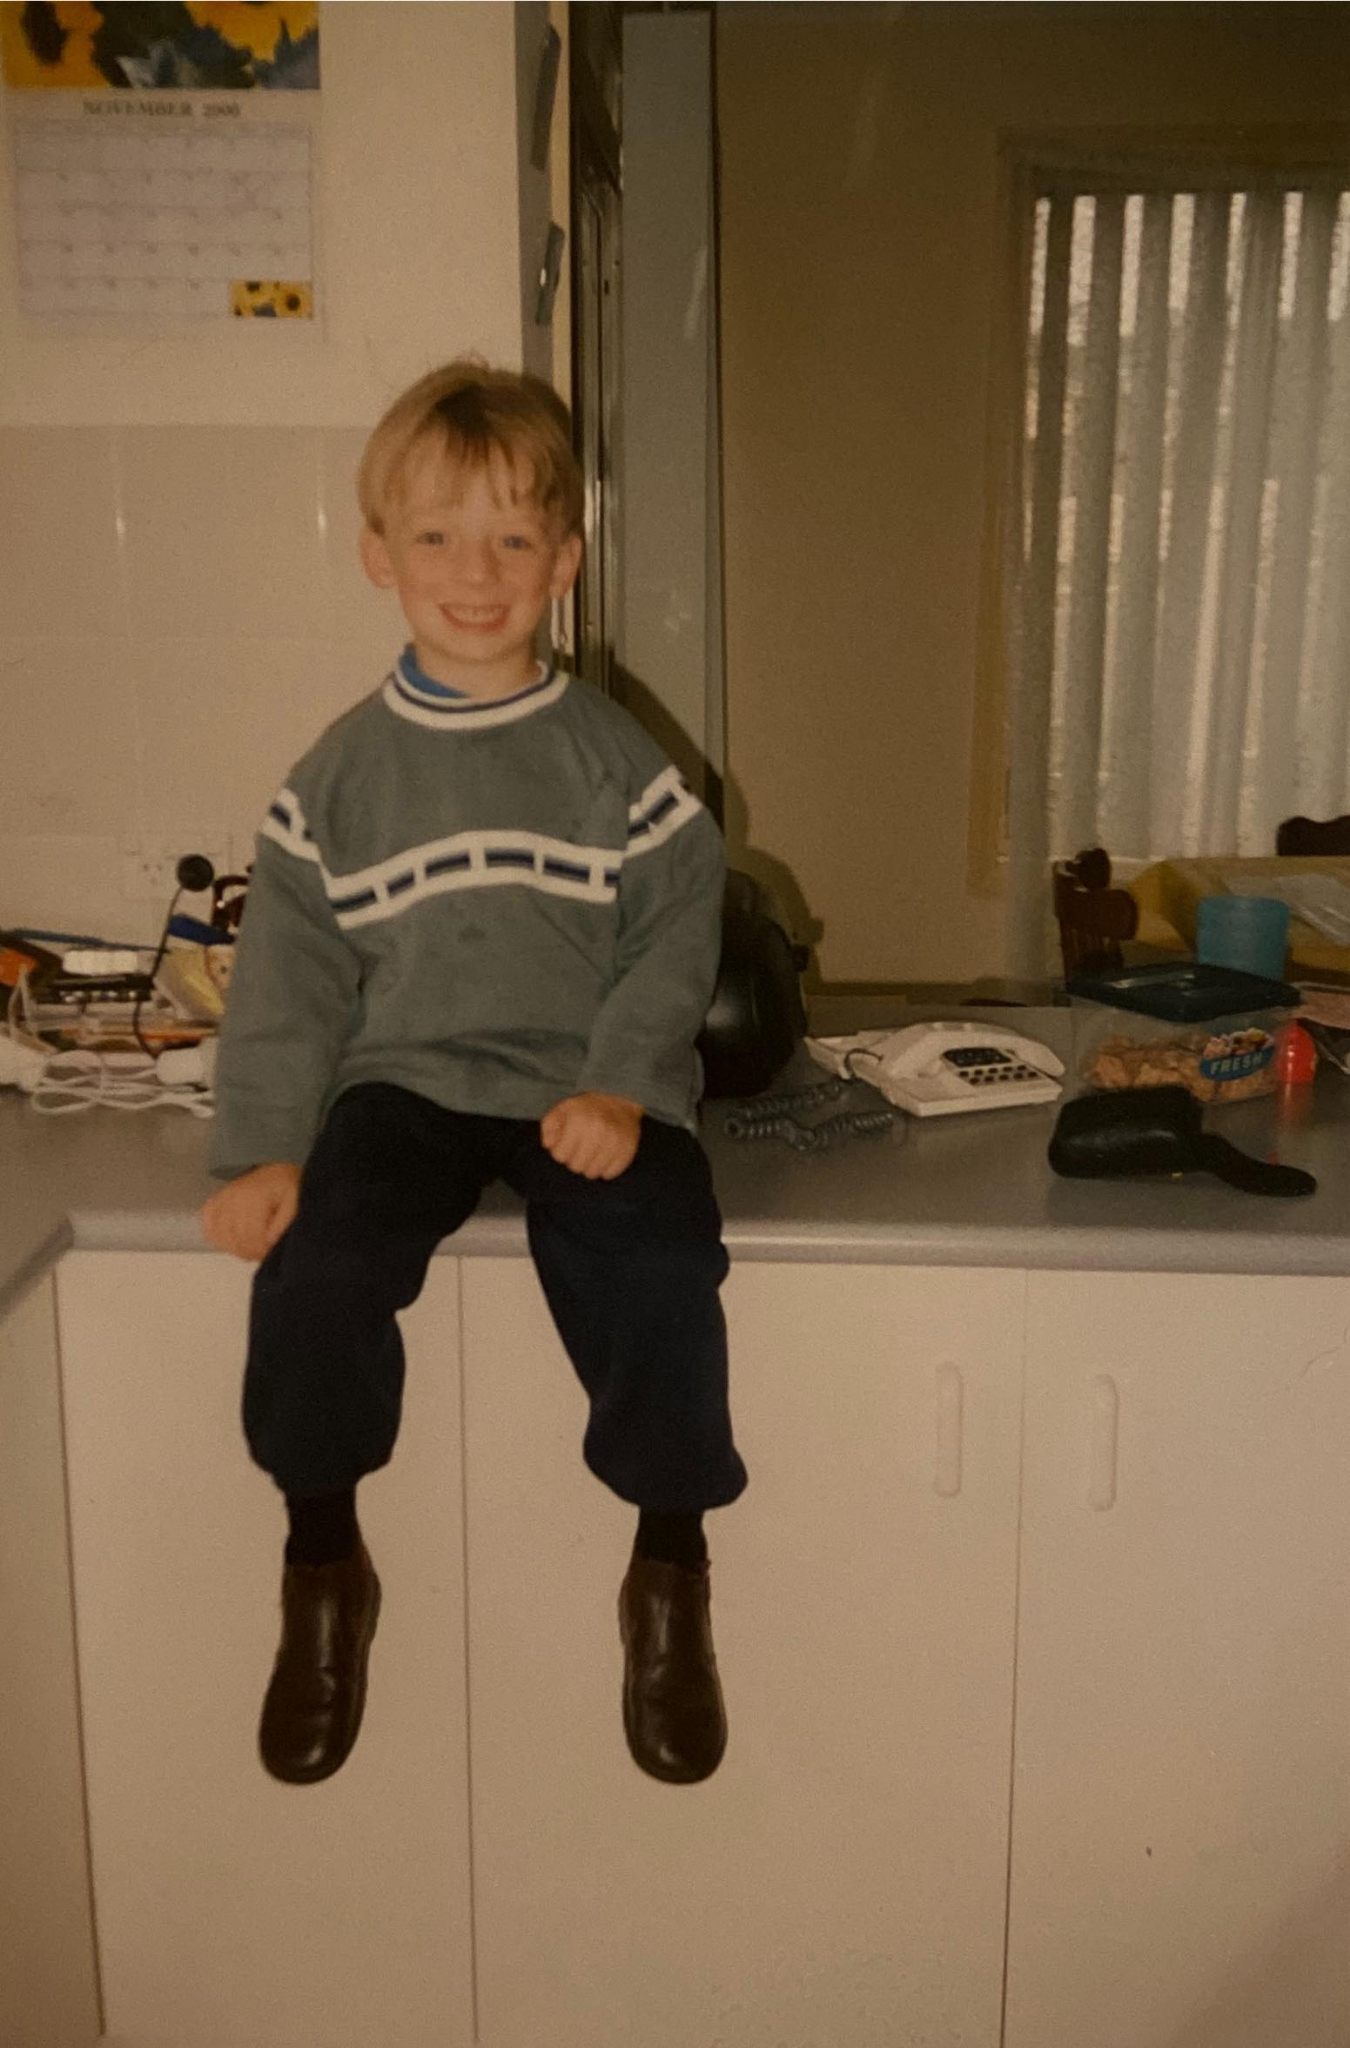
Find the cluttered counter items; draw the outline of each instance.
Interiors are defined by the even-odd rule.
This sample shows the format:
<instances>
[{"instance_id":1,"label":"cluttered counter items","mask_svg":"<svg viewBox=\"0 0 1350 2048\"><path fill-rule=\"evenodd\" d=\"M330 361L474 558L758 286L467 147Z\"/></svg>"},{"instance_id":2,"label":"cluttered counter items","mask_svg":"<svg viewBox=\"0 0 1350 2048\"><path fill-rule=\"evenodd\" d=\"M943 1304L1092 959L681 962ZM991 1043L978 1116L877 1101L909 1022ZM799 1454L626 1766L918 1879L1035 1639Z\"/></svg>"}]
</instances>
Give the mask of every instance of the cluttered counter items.
<instances>
[{"instance_id":1,"label":"cluttered counter items","mask_svg":"<svg viewBox=\"0 0 1350 2048\"><path fill-rule=\"evenodd\" d=\"M155 947L126 946L78 936L25 930L0 931L0 1084L23 1087L39 1111L68 1114L94 1105L135 1110L173 1106L202 1118L211 1115L216 1042L232 965L234 934L171 911Z\"/></svg>"},{"instance_id":2,"label":"cluttered counter items","mask_svg":"<svg viewBox=\"0 0 1350 2048\"><path fill-rule=\"evenodd\" d=\"M1168 949L1189 949L1195 941L1198 906L1205 898L1223 893L1273 897L1290 907L1289 971L1350 978L1350 856L1179 856L1156 862L1137 873L1127 887L1139 907L1138 943Z\"/></svg>"},{"instance_id":3,"label":"cluttered counter items","mask_svg":"<svg viewBox=\"0 0 1350 2048\"><path fill-rule=\"evenodd\" d=\"M927 1120L899 1117L887 1130L814 1155L775 1144L737 1144L725 1130L729 1104L705 1104L702 1123L733 1260L1036 1268L1350 1275L1350 1079L1324 1062L1312 1084L1214 1110L1212 1127L1254 1155L1305 1168L1318 1178L1318 1192L1304 1203L1262 1202L1207 1179L1083 1183L1055 1178L1046 1156L1057 1107L1033 1104L977 1115ZM172 1113L39 1116L20 1092L0 1088L0 1309L69 1248L179 1252L203 1249L196 1214L211 1185L205 1167L210 1124ZM513 1195L495 1187L446 1250L470 1257L525 1256L524 1217ZM1064 1008L1007 1012L1021 1030L1071 1058L1072 1018ZM804 1048L783 1077L789 1086L821 1079Z\"/></svg>"}]
</instances>

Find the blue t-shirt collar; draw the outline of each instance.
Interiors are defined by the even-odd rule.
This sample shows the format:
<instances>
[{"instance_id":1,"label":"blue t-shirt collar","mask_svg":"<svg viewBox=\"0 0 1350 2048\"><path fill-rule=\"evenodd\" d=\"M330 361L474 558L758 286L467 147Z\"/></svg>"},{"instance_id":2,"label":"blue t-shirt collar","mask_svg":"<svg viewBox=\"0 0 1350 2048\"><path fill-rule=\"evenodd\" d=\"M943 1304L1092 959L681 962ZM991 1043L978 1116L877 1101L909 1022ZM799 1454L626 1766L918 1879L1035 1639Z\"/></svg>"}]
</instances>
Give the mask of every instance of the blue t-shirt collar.
<instances>
[{"instance_id":1,"label":"blue t-shirt collar","mask_svg":"<svg viewBox=\"0 0 1350 2048\"><path fill-rule=\"evenodd\" d=\"M449 700L465 700L469 693L447 686L429 676L421 667L416 658L412 643L408 643L399 657L398 665L405 681L416 691L428 696Z\"/></svg>"}]
</instances>

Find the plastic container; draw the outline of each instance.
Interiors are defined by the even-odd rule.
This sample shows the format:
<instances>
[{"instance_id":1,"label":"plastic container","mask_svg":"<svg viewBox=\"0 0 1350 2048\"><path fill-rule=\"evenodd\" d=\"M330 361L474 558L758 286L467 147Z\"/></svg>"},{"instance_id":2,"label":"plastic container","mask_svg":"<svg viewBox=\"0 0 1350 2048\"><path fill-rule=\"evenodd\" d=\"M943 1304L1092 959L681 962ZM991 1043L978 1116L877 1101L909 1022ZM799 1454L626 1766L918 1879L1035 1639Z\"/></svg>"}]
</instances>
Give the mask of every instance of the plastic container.
<instances>
[{"instance_id":1,"label":"plastic container","mask_svg":"<svg viewBox=\"0 0 1350 2048\"><path fill-rule=\"evenodd\" d=\"M1180 1084L1204 1104L1221 1104L1273 1093L1278 1085L1275 1058L1279 1033L1288 1012L1300 1004L1300 992L1289 984L1198 961L1130 966L1115 972L1074 977L1068 982L1073 1024L1073 1070L1080 1091L1110 1091Z\"/></svg>"},{"instance_id":2,"label":"plastic container","mask_svg":"<svg viewBox=\"0 0 1350 2048\"><path fill-rule=\"evenodd\" d=\"M1271 897L1225 893L1203 897L1197 905L1195 953L1198 961L1274 979L1284 976L1291 911L1286 903Z\"/></svg>"}]
</instances>

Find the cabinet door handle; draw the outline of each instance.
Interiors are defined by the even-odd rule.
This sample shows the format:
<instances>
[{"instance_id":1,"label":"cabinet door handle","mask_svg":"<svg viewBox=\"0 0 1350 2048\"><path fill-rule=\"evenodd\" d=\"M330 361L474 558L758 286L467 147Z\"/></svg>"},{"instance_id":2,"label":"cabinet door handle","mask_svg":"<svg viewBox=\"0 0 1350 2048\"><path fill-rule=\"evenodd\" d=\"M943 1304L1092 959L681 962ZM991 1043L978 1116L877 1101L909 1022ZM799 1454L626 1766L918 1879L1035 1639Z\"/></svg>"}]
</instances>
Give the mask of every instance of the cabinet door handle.
<instances>
[{"instance_id":1,"label":"cabinet door handle","mask_svg":"<svg viewBox=\"0 0 1350 2048\"><path fill-rule=\"evenodd\" d=\"M935 1491L941 1497L953 1497L960 1493L962 1481L963 1387L962 1376L958 1368L949 1364L938 1367L936 1375L936 1436Z\"/></svg>"},{"instance_id":2,"label":"cabinet door handle","mask_svg":"<svg viewBox=\"0 0 1350 2048\"><path fill-rule=\"evenodd\" d=\"M1102 1374L1093 1379L1091 1391L1091 1429L1088 1492L1088 1505L1095 1510L1107 1510L1114 1506L1117 1492L1119 1394L1116 1382L1108 1375Z\"/></svg>"}]
</instances>

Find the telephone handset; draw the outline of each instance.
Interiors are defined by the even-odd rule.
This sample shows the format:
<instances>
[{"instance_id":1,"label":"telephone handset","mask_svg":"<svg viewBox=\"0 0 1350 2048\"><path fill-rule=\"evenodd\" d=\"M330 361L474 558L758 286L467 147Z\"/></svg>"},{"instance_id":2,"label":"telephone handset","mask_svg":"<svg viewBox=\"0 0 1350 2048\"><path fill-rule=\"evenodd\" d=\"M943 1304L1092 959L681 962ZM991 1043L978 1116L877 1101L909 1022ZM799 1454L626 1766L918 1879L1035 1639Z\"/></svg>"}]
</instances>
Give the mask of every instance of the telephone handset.
<instances>
[{"instance_id":1,"label":"telephone handset","mask_svg":"<svg viewBox=\"0 0 1350 2048\"><path fill-rule=\"evenodd\" d=\"M983 1021L926 1022L888 1031L867 1031L845 1038L808 1039L812 1056L836 1073L866 1080L900 1108L920 1117L1055 1101L1062 1092L1063 1062L1044 1044Z\"/></svg>"}]
</instances>

